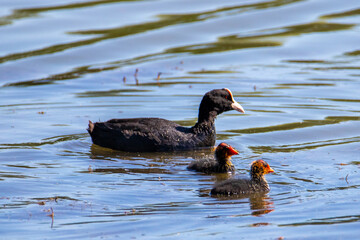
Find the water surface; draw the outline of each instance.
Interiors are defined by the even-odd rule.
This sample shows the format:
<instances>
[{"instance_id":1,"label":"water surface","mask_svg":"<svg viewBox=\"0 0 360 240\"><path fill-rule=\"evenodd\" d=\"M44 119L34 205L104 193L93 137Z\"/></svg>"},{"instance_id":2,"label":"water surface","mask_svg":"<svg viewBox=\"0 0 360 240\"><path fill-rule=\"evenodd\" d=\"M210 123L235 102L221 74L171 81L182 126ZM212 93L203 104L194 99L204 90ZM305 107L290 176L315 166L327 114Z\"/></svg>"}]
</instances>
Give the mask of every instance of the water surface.
<instances>
[{"instance_id":1,"label":"water surface","mask_svg":"<svg viewBox=\"0 0 360 240\"><path fill-rule=\"evenodd\" d=\"M115 238L130 239L217 239L221 238L254 239L354 239L359 237L360 219L359 201L360 131L360 52L359 45L360 3L354 0L342 1L329 0L217 1L80 1L3 1L0 13L0 130L0 233L6 239L91 239ZM88 120L96 121L114 118L147 117L163 117L191 127L196 121L198 106L204 93L212 89L228 87L247 113L227 112L216 119L217 144L225 140L241 152L233 158L237 175L247 177L250 163L257 158L264 158L276 172L267 176L271 189L270 193L241 198L215 198L208 196L212 184L229 176L201 174L185 170L190 161L213 155L210 149L172 153L127 153L110 150L93 145L86 131Z\"/></svg>"}]
</instances>

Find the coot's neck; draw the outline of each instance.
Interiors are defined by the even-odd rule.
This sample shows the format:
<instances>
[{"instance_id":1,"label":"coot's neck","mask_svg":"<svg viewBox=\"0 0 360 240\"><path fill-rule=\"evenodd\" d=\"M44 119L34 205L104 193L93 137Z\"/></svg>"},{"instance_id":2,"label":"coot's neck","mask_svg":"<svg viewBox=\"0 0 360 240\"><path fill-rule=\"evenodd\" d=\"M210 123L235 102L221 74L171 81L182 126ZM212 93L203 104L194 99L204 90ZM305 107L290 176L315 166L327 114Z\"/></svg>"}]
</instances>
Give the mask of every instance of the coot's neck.
<instances>
[{"instance_id":1,"label":"coot's neck","mask_svg":"<svg viewBox=\"0 0 360 240\"><path fill-rule=\"evenodd\" d=\"M227 159L226 162L222 162L221 164L225 167L226 170L227 168L227 171L233 171L234 167L234 166L231 161L229 157L228 161Z\"/></svg>"},{"instance_id":2,"label":"coot's neck","mask_svg":"<svg viewBox=\"0 0 360 240\"><path fill-rule=\"evenodd\" d=\"M209 122L214 123L216 116L217 118L218 112L216 110L208 111L202 111L201 107L199 113L198 118L198 122L199 124L205 122Z\"/></svg>"},{"instance_id":3,"label":"coot's neck","mask_svg":"<svg viewBox=\"0 0 360 240\"><path fill-rule=\"evenodd\" d=\"M222 171L225 171L230 172L235 171L234 165L233 165L231 161L231 157L224 158L218 159L216 156L217 164L218 168L222 169Z\"/></svg>"},{"instance_id":4,"label":"coot's neck","mask_svg":"<svg viewBox=\"0 0 360 240\"><path fill-rule=\"evenodd\" d=\"M215 151L215 158L218 163L222 165L232 165L231 158L231 156L226 156L226 157L222 155L221 154L220 152L219 156Z\"/></svg>"},{"instance_id":5,"label":"coot's neck","mask_svg":"<svg viewBox=\"0 0 360 240\"><path fill-rule=\"evenodd\" d=\"M210 130L214 128L215 120L217 113L216 111L205 112L199 111L198 121L197 122L194 126L193 128L202 131Z\"/></svg>"}]
</instances>

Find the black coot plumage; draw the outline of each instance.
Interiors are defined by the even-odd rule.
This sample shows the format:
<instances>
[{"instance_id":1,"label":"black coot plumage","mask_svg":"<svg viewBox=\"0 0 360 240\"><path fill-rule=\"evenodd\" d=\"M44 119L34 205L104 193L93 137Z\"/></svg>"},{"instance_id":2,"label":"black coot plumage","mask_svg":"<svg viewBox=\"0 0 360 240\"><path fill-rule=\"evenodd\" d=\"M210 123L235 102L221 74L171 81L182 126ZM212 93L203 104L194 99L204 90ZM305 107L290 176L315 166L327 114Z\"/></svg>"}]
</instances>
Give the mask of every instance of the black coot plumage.
<instances>
[{"instance_id":1,"label":"black coot plumage","mask_svg":"<svg viewBox=\"0 0 360 240\"><path fill-rule=\"evenodd\" d=\"M251 166L250 175L251 179L243 179L231 178L219 183L215 184L211 191L211 195L227 195L225 196L234 195L240 195L256 193L265 192L269 192L270 188L265 178L265 174L275 172L268 163L261 159L253 162Z\"/></svg>"},{"instance_id":2,"label":"black coot plumage","mask_svg":"<svg viewBox=\"0 0 360 240\"><path fill-rule=\"evenodd\" d=\"M216 134L214 121L217 115L230 110L236 110L244 113L244 109L235 101L231 92L229 89L217 89L207 92L200 103L198 119L197 123L193 127L187 128L169 120L158 118L143 118L121 119L113 119L106 122L97 122L93 123L89 121L88 131L92 139L93 143L103 147L124 151L135 152L175 151L180 150L187 150L205 147L209 147L215 145Z\"/></svg>"},{"instance_id":3,"label":"black coot plumage","mask_svg":"<svg viewBox=\"0 0 360 240\"><path fill-rule=\"evenodd\" d=\"M187 168L187 169L206 173L221 173L234 172L235 168L231 161L231 156L233 155L237 155L238 151L236 150L231 146L225 143L221 143L216 147L215 154L215 159L203 159L192 162Z\"/></svg>"}]
</instances>

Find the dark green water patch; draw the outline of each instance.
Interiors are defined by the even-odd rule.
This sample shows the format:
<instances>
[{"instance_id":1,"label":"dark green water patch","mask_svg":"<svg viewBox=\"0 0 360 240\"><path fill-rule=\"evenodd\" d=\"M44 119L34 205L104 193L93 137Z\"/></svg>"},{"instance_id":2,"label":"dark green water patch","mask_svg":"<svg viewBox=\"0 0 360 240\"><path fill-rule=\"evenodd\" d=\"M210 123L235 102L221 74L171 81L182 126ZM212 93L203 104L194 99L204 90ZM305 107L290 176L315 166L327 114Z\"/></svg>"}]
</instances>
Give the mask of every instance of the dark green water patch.
<instances>
[{"instance_id":1,"label":"dark green water patch","mask_svg":"<svg viewBox=\"0 0 360 240\"><path fill-rule=\"evenodd\" d=\"M100 1L91 1L75 3L71 3L64 5L38 7L19 9L14 10L12 14L7 16L3 17L0 18L0 25L10 24L15 20L19 20L25 18L30 18L39 17L40 14L50 11L73 9L81 8L94 7L98 5L103 5L121 2L142 1L140 0L102 0Z\"/></svg>"},{"instance_id":2,"label":"dark green water patch","mask_svg":"<svg viewBox=\"0 0 360 240\"><path fill-rule=\"evenodd\" d=\"M249 8L258 9L281 6L299 1L300 0L275 0L268 3L261 3L237 6L218 9L215 11L210 11L198 13L188 14L164 15L160 15L158 21L142 23L140 24L125 26L110 29L78 31L69 33L70 34L93 35L101 35L98 37L88 39L64 44L60 44L36 50L21 53L11 54L0 58L0 63L31 57L49 54L64 51L68 49L94 44L101 41L133 35L144 32L179 24L192 23L190 22L203 21L215 17L221 12L233 11L235 9L245 9L249 10ZM12 16L5 17L2 22L7 23L11 20L26 17L32 17L36 15L40 12L71 8L86 7L86 4L81 5L75 4L76 5L50 7L19 10L15 12ZM272 43L264 43L266 44L257 43L253 44L249 42L244 44L243 44L241 48L248 46L249 47L259 47L259 45L267 46ZM176 53L180 51L174 49L166 51L166 53ZM86 3L92 5L103 4L101 0L100 2L94 2ZM218 48L230 47L229 43L219 47ZM112 3L117 1L105 1L104 3ZM184 49L182 52L189 52Z\"/></svg>"},{"instance_id":3,"label":"dark green water patch","mask_svg":"<svg viewBox=\"0 0 360 240\"><path fill-rule=\"evenodd\" d=\"M353 51L345 53L346 56L359 56L360 54L360 50L356 50L354 51Z\"/></svg>"},{"instance_id":4,"label":"dark green water patch","mask_svg":"<svg viewBox=\"0 0 360 240\"><path fill-rule=\"evenodd\" d=\"M136 93L152 92L150 91L152 90L133 89L112 89L114 90L106 91L91 91L77 94L77 97L83 98L87 98L92 97L90 98L97 97L105 97L124 96L133 96L131 97L138 96L143 96L139 94L137 96Z\"/></svg>"},{"instance_id":5,"label":"dark green water patch","mask_svg":"<svg viewBox=\"0 0 360 240\"><path fill-rule=\"evenodd\" d=\"M323 100L338 102L356 102L354 103L360 102L360 99L338 99L324 98L320 98Z\"/></svg>"},{"instance_id":6,"label":"dark green water patch","mask_svg":"<svg viewBox=\"0 0 360 240\"><path fill-rule=\"evenodd\" d=\"M274 28L275 33L271 33L259 34L257 33L252 36L244 36L232 35L219 38L216 42L193 45L174 48L166 50L166 53L183 53L185 52L195 54L205 54L215 52L231 51L236 50L249 48L270 47L275 47L280 46L283 44L280 38L294 36L303 34L325 32L347 30L352 28L356 26L355 24L343 24L333 23L315 22L311 23L286 27L277 30L281 30L280 34Z\"/></svg>"},{"instance_id":7,"label":"dark green water patch","mask_svg":"<svg viewBox=\"0 0 360 240\"><path fill-rule=\"evenodd\" d=\"M301 122L289 123L279 125L263 127L243 129L228 130L226 131L231 132L245 134L249 134L262 133L278 131L287 131L295 129L312 127L316 126L320 126L332 124L336 124L349 121L359 121L360 117L354 116L329 116L322 120L305 120Z\"/></svg>"},{"instance_id":8,"label":"dark green water patch","mask_svg":"<svg viewBox=\"0 0 360 240\"><path fill-rule=\"evenodd\" d=\"M288 224L283 224L279 225L280 227L291 226L297 226L316 225L325 225L342 224L346 223L359 222L360 220L360 215L351 215L347 216L339 216L327 218L317 219L311 219L305 222L300 222Z\"/></svg>"},{"instance_id":9,"label":"dark green water patch","mask_svg":"<svg viewBox=\"0 0 360 240\"><path fill-rule=\"evenodd\" d=\"M268 152L269 153L290 152L294 152L306 150L310 150L318 148L332 146L341 145L359 142L360 141L360 137L359 136L357 137L345 138L333 139L324 141L320 141L310 142L298 144L294 144L275 146L250 146L249 148L255 153L259 154Z\"/></svg>"},{"instance_id":10,"label":"dark green water patch","mask_svg":"<svg viewBox=\"0 0 360 240\"><path fill-rule=\"evenodd\" d=\"M284 84L277 84L278 86L293 87L310 87L327 86L334 86L337 84L327 83L286 83Z\"/></svg>"},{"instance_id":11,"label":"dark green water patch","mask_svg":"<svg viewBox=\"0 0 360 240\"><path fill-rule=\"evenodd\" d=\"M78 140L82 138L86 137L89 135L87 133L84 133L80 134L76 134L57 136L43 139L42 141L38 142L33 142L13 143L4 143L0 144L0 149L40 149L40 146L57 144L62 142L66 142L74 140Z\"/></svg>"},{"instance_id":12,"label":"dark green water patch","mask_svg":"<svg viewBox=\"0 0 360 240\"><path fill-rule=\"evenodd\" d=\"M360 9L353 9L355 10L346 11L338 13L330 14L322 16L321 18L327 19L336 18L341 18L355 16L360 14Z\"/></svg>"}]
</instances>

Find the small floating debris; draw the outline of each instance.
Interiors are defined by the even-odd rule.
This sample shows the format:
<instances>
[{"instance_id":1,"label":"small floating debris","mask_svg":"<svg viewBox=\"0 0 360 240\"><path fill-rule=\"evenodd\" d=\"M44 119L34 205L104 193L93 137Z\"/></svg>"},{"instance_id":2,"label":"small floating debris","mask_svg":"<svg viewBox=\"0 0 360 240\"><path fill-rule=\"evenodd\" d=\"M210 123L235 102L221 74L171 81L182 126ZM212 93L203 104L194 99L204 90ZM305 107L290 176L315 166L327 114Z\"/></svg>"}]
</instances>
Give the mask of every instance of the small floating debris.
<instances>
[{"instance_id":1,"label":"small floating debris","mask_svg":"<svg viewBox=\"0 0 360 240\"><path fill-rule=\"evenodd\" d=\"M48 212L52 212L46 216L50 216L53 220L54 216L54 212L52 207L48 210L46 211Z\"/></svg>"},{"instance_id":2,"label":"small floating debris","mask_svg":"<svg viewBox=\"0 0 360 240\"><path fill-rule=\"evenodd\" d=\"M349 164L346 163L339 163L337 164L335 165L345 166Z\"/></svg>"},{"instance_id":3,"label":"small floating debris","mask_svg":"<svg viewBox=\"0 0 360 240\"><path fill-rule=\"evenodd\" d=\"M250 225L253 227L258 227L272 225L270 223L264 222L260 222L258 223L254 223Z\"/></svg>"},{"instance_id":4,"label":"small floating debris","mask_svg":"<svg viewBox=\"0 0 360 240\"><path fill-rule=\"evenodd\" d=\"M135 79L136 78L137 78L139 70L137 67L134 74Z\"/></svg>"},{"instance_id":5,"label":"small floating debris","mask_svg":"<svg viewBox=\"0 0 360 240\"><path fill-rule=\"evenodd\" d=\"M136 213L136 210L133 208L130 213L130 211L125 211L124 213L125 215L134 214Z\"/></svg>"},{"instance_id":6,"label":"small floating debris","mask_svg":"<svg viewBox=\"0 0 360 240\"><path fill-rule=\"evenodd\" d=\"M58 199L57 195L56 197L52 197L51 196L50 201L55 201L56 203Z\"/></svg>"},{"instance_id":7,"label":"small floating debris","mask_svg":"<svg viewBox=\"0 0 360 240\"><path fill-rule=\"evenodd\" d=\"M52 220L51 225L51 229L53 227L54 221L54 212L52 206L49 211L48 209L49 212L51 209L51 214L48 214L48 216L50 216Z\"/></svg>"},{"instance_id":8,"label":"small floating debris","mask_svg":"<svg viewBox=\"0 0 360 240\"><path fill-rule=\"evenodd\" d=\"M134 75L136 83L136 85L139 85L139 82L137 76L138 78L138 74L139 70L140 69L136 68Z\"/></svg>"},{"instance_id":9,"label":"small floating debris","mask_svg":"<svg viewBox=\"0 0 360 240\"><path fill-rule=\"evenodd\" d=\"M160 71L157 76L157 79L155 80L159 81L160 79L160 77L162 73Z\"/></svg>"}]
</instances>

